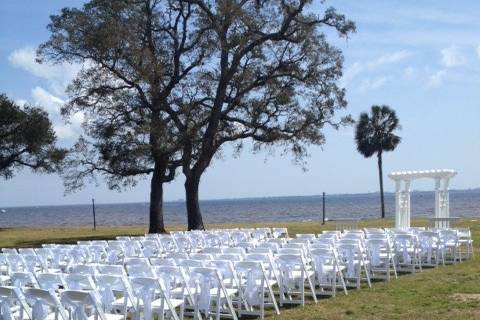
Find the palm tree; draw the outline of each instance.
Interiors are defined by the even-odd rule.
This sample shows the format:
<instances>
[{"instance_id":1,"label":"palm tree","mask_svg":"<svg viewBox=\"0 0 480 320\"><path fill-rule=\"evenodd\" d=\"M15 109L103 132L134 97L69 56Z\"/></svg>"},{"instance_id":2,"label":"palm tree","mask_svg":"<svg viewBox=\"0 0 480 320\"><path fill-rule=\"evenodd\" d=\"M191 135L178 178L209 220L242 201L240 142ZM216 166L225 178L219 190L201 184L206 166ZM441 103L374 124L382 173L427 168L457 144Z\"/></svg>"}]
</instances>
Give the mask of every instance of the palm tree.
<instances>
[{"instance_id":1,"label":"palm tree","mask_svg":"<svg viewBox=\"0 0 480 320\"><path fill-rule=\"evenodd\" d=\"M382 153L388 151L393 151L402 139L394 133L395 130L400 129L399 121L394 110L385 105L380 106L374 105L371 108L371 115L365 112L360 114L359 120L356 125L356 131L355 138L357 146L357 150L365 157L368 158L377 153L381 199L381 217L385 218L385 213L383 183L382 156Z\"/></svg>"}]
</instances>

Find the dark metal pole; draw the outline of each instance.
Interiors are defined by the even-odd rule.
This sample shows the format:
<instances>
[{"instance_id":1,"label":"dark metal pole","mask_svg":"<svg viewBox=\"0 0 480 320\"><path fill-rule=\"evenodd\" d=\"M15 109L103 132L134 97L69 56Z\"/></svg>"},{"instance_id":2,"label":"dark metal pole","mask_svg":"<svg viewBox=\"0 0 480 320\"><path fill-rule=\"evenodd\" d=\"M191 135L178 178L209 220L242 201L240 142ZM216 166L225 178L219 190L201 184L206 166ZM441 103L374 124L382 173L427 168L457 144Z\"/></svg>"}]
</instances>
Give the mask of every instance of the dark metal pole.
<instances>
[{"instance_id":1,"label":"dark metal pole","mask_svg":"<svg viewBox=\"0 0 480 320\"><path fill-rule=\"evenodd\" d=\"M92 197L92 203L93 219L93 230L96 230L96 220L95 205L95 201Z\"/></svg>"},{"instance_id":2,"label":"dark metal pole","mask_svg":"<svg viewBox=\"0 0 480 320\"><path fill-rule=\"evenodd\" d=\"M323 212L322 219L322 225L326 224L325 223L325 192L323 192L322 208L322 214Z\"/></svg>"}]
</instances>

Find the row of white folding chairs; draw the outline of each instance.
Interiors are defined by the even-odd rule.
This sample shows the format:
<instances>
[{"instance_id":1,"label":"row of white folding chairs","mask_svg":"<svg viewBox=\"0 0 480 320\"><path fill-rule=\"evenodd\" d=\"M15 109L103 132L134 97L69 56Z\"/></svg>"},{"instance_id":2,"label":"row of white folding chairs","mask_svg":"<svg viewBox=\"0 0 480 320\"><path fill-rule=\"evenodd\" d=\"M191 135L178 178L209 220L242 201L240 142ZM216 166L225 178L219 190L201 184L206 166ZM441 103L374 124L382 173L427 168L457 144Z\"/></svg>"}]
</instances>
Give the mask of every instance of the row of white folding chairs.
<instances>
[{"instance_id":1,"label":"row of white folding chairs","mask_svg":"<svg viewBox=\"0 0 480 320\"><path fill-rule=\"evenodd\" d=\"M265 298L273 304L277 313L279 313L271 287L272 283L267 278L263 269L263 265L257 261L244 261L235 263L235 270L233 274L241 280L235 281L222 272L221 278L230 282L229 288L226 288L229 297L239 291L239 314L248 314L257 313L263 317L264 311L264 307L266 303ZM89 277L96 278L101 277L105 271L110 275L125 276L125 272L121 266L95 265L79 265L71 268L70 270L74 274L51 274L39 273L34 277L24 277L22 281L16 281L21 279L18 274L13 275L12 281L14 281L16 286L33 285L38 284L34 279L38 279L41 287L52 289L67 288L72 289L87 289L94 290L94 282ZM139 265L127 265L126 269L129 275L133 277L134 281L139 278L150 278L159 276L161 279L165 279L165 275L172 274L172 266L164 266L148 268L143 268ZM226 260L220 261L211 260L206 265L197 260L196 263L192 263L193 260L188 263L181 264L183 268L188 268L188 274L191 279L197 268L214 267L219 270L226 270L224 266L231 262ZM244 284L241 287L235 288L230 287L234 283ZM163 270L164 275L160 277L157 270ZM194 292L193 295L197 297L200 293ZM225 297L225 293L219 293L221 297ZM258 304L259 310L253 310ZM192 295L189 300L193 300ZM263 285L258 286L259 282ZM216 308L220 308L219 304ZM171 280L169 277L169 284Z\"/></svg>"}]
</instances>

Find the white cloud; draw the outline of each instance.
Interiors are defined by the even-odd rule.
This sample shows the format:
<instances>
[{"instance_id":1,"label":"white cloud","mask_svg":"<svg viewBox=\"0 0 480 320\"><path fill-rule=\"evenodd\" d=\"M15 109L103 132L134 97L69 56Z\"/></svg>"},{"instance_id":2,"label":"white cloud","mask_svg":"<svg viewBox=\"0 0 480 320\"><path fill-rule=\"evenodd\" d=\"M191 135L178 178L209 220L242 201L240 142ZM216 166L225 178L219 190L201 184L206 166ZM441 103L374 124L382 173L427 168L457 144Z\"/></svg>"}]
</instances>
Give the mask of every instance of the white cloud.
<instances>
[{"instance_id":1,"label":"white cloud","mask_svg":"<svg viewBox=\"0 0 480 320\"><path fill-rule=\"evenodd\" d=\"M386 54L385 54L373 60L365 62L354 62L351 66L346 68L344 74L341 81L341 85L345 87L346 85L360 74L364 72L371 71L376 69L384 65L393 64L405 59L413 54L413 53L407 50L402 50Z\"/></svg>"},{"instance_id":2,"label":"white cloud","mask_svg":"<svg viewBox=\"0 0 480 320\"><path fill-rule=\"evenodd\" d=\"M383 86L388 80L388 78L386 77L379 77L381 78L371 79L365 79L360 83L359 90L365 92L365 91L374 90L379 88Z\"/></svg>"},{"instance_id":3,"label":"white cloud","mask_svg":"<svg viewBox=\"0 0 480 320\"><path fill-rule=\"evenodd\" d=\"M40 64L35 61L36 57L36 51L31 47L24 47L13 51L9 56L8 59L11 64L26 71L39 78L46 80L48 90L38 86L34 87L31 91L31 104L35 106L41 107L47 111L53 124L54 129L58 138L69 141L75 139L80 134L80 127L85 115L81 113L77 113L71 116L69 124L65 122L60 113L62 105L65 105L65 90L67 86L81 69L80 65L70 64L65 63L61 64ZM20 99L23 105L28 101Z\"/></svg>"},{"instance_id":4,"label":"white cloud","mask_svg":"<svg viewBox=\"0 0 480 320\"><path fill-rule=\"evenodd\" d=\"M427 83L427 87L436 87L441 86L447 74L447 71L444 69L437 71L430 75Z\"/></svg>"},{"instance_id":5,"label":"white cloud","mask_svg":"<svg viewBox=\"0 0 480 320\"><path fill-rule=\"evenodd\" d=\"M60 109L64 102L61 98L55 96L42 88L38 86L31 90L31 95L33 99L35 105L42 107L50 113L56 114L60 114Z\"/></svg>"},{"instance_id":6,"label":"white cloud","mask_svg":"<svg viewBox=\"0 0 480 320\"><path fill-rule=\"evenodd\" d=\"M462 65L466 62L464 57L459 50L455 45L451 45L450 47L441 49L441 57L442 55L441 61L442 65L448 68L457 66Z\"/></svg>"},{"instance_id":7,"label":"white cloud","mask_svg":"<svg viewBox=\"0 0 480 320\"><path fill-rule=\"evenodd\" d=\"M14 66L23 69L40 78L47 80L53 92L58 95L63 95L66 87L75 76L80 69L80 65L69 64L65 63L52 65L43 63L41 64L36 62L36 51L31 47L24 47L13 51L8 58L9 62Z\"/></svg>"},{"instance_id":8,"label":"white cloud","mask_svg":"<svg viewBox=\"0 0 480 320\"><path fill-rule=\"evenodd\" d=\"M45 109L48 113L53 125L55 131L58 138L62 140L72 140L76 139L81 131L80 127L84 119L84 115L81 113L76 113L71 116L67 124L62 117L60 111L65 102L65 101L46 90L38 86L31 90L31 99L33 105Z\"/></svg>"},{"instance_id":9,"label":"white cloud","mask_svg":"<svg viewBox=\"0 0 480 320\"><path fill-rule=\"evenodd\" d=\"M373 61L366 65L370 67L375 67L380 66L386 64L390 64L395 63L404 59L412 55L411 51L406 50L403 50L395 52L387 54L386 54Z\"/></svg>"},{"instance_id":10,"label":"white cloud","mask_svg":"<svg viewBox=\"0 0 480 320\"><path fill-rule=\"evenodd\" d=\"M479 44L476 49L477 56L480 58L480 44Z\"/></svg>"}]
</instances>

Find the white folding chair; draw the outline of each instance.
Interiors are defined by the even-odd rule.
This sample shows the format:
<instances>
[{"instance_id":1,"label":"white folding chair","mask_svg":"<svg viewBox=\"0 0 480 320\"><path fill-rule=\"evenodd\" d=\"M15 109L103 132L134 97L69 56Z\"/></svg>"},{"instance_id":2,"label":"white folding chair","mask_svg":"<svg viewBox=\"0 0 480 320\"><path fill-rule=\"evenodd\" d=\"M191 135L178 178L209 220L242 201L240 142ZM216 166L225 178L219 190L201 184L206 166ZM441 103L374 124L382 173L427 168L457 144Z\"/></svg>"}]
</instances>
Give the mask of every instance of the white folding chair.
<instances>
[{"instance_id":1,"label":"white folding chair","mask_svg":"<svg viewBox=\"0 0 480 320\"><path fill-rule=\"evenodd\" d=\"M103 311L107 313L113 313L122 314L126 320L128 314L135 314L135 304L133 291L127 279L124 275L98 274L95 276L96 290L100 297L102 303Z\"/></svg>"},{"instance_id":2,"label":"white folding chair","mask_svg":"<svg viewBox=\"0 0 480 320\"><path fill-rule=\"evenodd\" d=\"M370 263L370 278L375 279L386 279L388 282L390 279L392 271L396 279L397 276L395 262L394 258L388 238L377 239L373 238L366 239L366 244L368 260Z\"/></svg>"},{"instance_id":3,"label":"white folding chair","mask_svg":"<svg viewBox=\"0 0 480 320\"><path fill-rule=\"evenodd\" d=\"M345 266L344 272L344 279L347 286L351 286L355 287L359 290L362 278L362 274L364 274L367 281L368 286L371 287L369 265L369 261L365 259L364 254L360 245L357 240L352 240L352 243L344 242L339 243L336 247L338 254L339 261L341 266Z\"/></svg>"},{"instance_id":4,"label":"white folding chair","mask_svg":"<svg viewBox=\"0 0 480 320\"><path fill-rule=\"evenodd\" d=\"M64 279L64 275L59 273L36 273L36 278L39 284L41 289L48 290L58 291L59 289L63 289L67 287L67 285Z\"/></svg>"},{"instance_id":5,"label":"white folding chair","mask_svg":"<svg viewBox=\"0 0 480 320\"><path fill-rule=\"evenodd\" d=\"M420 270L422 269L421 262L419 255L419 248L417 244L417 239L415 235L409 234L395 234L393 239L394 243L394 252L397 270L398 271L415 273L417 266Z\"/></svg>"},{"instance_id":6,"label":"white folding chair","mask_svg":"<svg viewBox=\"0 0 480 320\"><path fill-rule=\"evenodd\" d=\"M180 314L183 315L184 299L177 299L171 298L171 293L167 291L169 288L161 286L157 277L135 277L129 279L135 295L135 305L136 313L135 318L149 320L153 319L152 315L157 314L162 320L166 315L170 315L173 319L178 320L180 319L175 309L180 308Z\"/></svg>"},{"instance_id":7,"label":"white folding chair","mask_svg":"<svg viewBox=\"0 0 480 320\"><path fill-rule=\"evenodd\" d=\"M56 319L69 320L68 314L60 302L57 296L53 291L49 290L42 289L36 288L24 288L23 291L27 305L29 306L32 311L32 319Z\"/></svg>"},{"instance_id":8,"label":"white folding chair","mask_svg":"<svg viewBox=\"0 0 480 320\"><path fill-rule=\"evenodd\" d=\"M226 288L219 274L216 269L210 268L198 267L189 269L189 286L194 288L193 295L195 308L194 319L197 319L199 312L204 314L207 319L213 314L216 318L218 320L223 316L227 316L237 320L237 316L233 307L232 298L237 294L238 290L231 288Z\"/></svg>"},{"instance_id":9,"label":"white folding chair","mask_svg":"<svg viewBox=\"0 0 480 320\"><path fill-rule=\"evenodd\" d=\"M25 318L32 319L31 313L27 303L22 293L19 288L15 287L0 287L0 318L5 319L23 319Z\"/></svg>"},{"instance_id":10,"label":"white folding chair","mask_svg":"<svg viewBox=\"0 0 480 320\"><path fill-rule=\"evenodd\" d=\"M462 258L459 252L460 243L459 242L457 231L452 229L442 229L439 231L443 252L443 256L446 263L451 263L456 264L458 259L462 263Z\"/></svg>"},{"instance_id":11,"label":"white folding chair","mask_svg":"<svg viewBox=\"0 0 480 320\"><path fill-rule=\"evenodd\" d=\"M277 265L279 269L280 306L286 303L289 304L298 304L305 305L305 284L307 283L308 287L315 302L317 302L316 296L312 279L315 273L311 270L307 270L306 262L305 262L301 253L298 251L296 253L290 254L285 254L279 253L276 257ZM285 250L301 250L299 249L283 249Z\"/></svg>"},{"instance_id":12,"label":"white folding chair","mask_svg":"<svg viewBox=\"0 0 480 320\"><path fill-rule=\"evenodd\" d=\"M124 318L124 315L105 313L101 304L100 299L97 294L93 291L65 290L60 293L60 300L63 306L67 310L70 319L88 319L90 316L92 319L109 320L120 320Z\"/></svg>"},{"instance_id":13,"label":"white folding chair","mask_svg":"<svg viewBox=\"0 0 480 320\"><path fill-rule=\"evenodd\" d=\"M265 314L265 305L273 305L276 314L279 315L280 313L272 287L261 262L251 261L243 261L235 263L235 271L240 284L238 307L238 314L241 318L244 315L256 315L263 319ZM255 310L255 307L259 307L259 310Z\"/></svg>"},{"instance_id":14,"label":"white folding chair","mask_svg":"<svg viewBox=\"0 0 480 320\"><path fill-rule=\"evenodd\" d=\"M423 266L438 267L440 260L444 266L445 264L443 254L444 254L441 242L439 233L434 231L422 231L418 233L419 255L421 262L422 268Z\"/></svg>"},{"instance_id":15,"label":"white folding chair","mask_svg":"<svg viewBox=\"0 0 480 320\"><path fill-rule=\"evenodd\" d=\"M343 274L344 266L340 266L335 250L331 248L324 249L318 248L310 250L310 254L315 274L314 283L316 295L336 296L336 290L337 286L341 286L345 294L348 294Z\"/></svg>"}]
</instances>

